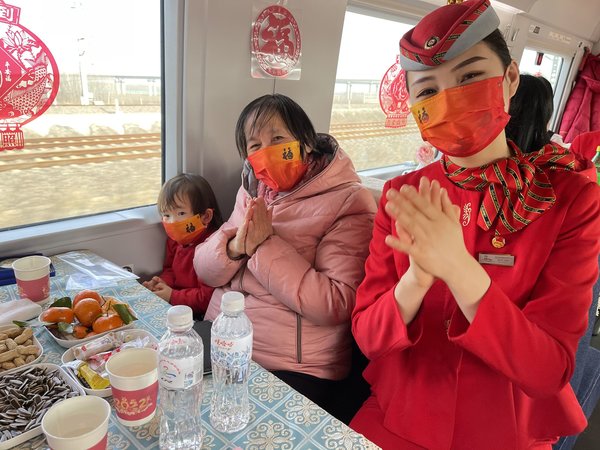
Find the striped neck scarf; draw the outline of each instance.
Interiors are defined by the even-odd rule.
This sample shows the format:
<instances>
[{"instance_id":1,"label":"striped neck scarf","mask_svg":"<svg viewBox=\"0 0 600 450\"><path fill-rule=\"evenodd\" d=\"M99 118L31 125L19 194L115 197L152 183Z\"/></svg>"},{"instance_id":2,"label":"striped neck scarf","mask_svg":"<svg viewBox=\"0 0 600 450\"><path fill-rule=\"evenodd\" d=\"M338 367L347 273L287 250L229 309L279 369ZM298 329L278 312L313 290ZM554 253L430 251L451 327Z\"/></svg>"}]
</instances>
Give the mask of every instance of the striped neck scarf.
<instances>
[{"instance_id":1,"label":"striped neck scarf","mask_svg":"<svg viewBox=\"0 0 600 450\"><path fill-rule=\"evenodd\" d=\"M459 187L470 190L486 191L478 216L477 224L485 231L495 227L495 235L507 234L520 230L539 217L555 203L556 199L553 188L549 181L546 170L579 170L580 165L576 158L564 148L553 143L548 144L538 151L525 154L511 141L508 142L514 156L476 168L464 168L452 163L445 155L440 162L448 178Z\"/></svg>"}]
</instances>

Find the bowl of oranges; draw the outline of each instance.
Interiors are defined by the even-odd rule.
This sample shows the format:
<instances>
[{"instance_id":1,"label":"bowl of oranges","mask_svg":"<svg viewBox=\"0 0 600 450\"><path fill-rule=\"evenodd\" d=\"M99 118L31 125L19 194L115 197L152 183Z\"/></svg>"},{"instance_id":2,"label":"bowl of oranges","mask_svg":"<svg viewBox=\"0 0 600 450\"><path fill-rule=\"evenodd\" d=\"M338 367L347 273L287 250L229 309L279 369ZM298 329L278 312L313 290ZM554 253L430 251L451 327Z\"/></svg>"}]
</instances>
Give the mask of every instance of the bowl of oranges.
<instances>
[{"instance_id":1,"label":"bowl of oranges","mask_svg":"<svg viewBox=\"0 0 600 450\"><path fill-rule=\"evenodd\" d=\"M74 298L64 297L56 300L45 310L38 317L39 322L43 323L45 328L59 345L66 348L81 344L112 331L117 331L131 327L137 318L131 306L113 297L102 295L94 290L85 290L78 293Z\"/></svg>"}]
</instances>

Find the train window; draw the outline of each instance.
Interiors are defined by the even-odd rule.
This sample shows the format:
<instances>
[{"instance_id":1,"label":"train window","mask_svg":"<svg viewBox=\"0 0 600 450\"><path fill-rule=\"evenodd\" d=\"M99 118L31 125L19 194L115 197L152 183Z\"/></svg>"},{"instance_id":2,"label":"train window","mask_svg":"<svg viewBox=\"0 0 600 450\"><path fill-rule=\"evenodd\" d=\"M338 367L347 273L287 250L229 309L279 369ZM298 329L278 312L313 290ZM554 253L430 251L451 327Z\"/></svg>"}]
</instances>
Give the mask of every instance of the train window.
<instances>
[{"instance_id":1,"label":"train window","mask_svg":"<svg viewBox=\"0 0 600 450\"><path fill-rule=\"evenodd\" d=\"M21 8L20 23L44 42L55 58L60 76L60 87L53 105L42 115L23 126L25 149L0 151L0 176L2 180L2 194L0 198L0 229L14 228L32 224L131 208L155 203L162 182L161 41L161 0L105 0L101 2L65 0L56 3L43 0L11 0L10 4ZM29 44L17 38L16 43Z\"/></svg>"},{"instance_id":2,"label":"train window","mask_svg":"<svg viewBox=\"0 0 600 450\"><path fill-rule=\"evenodd\" d=\"M550 82L555 92L563 62L563 57L558 55L535 50L531 48L525 48L519 64L519 69L522 73L526 73L538 76L542 76Z\"/></svg>"},{"instance_id":3,"label":"train window","mask_svg":"<svg viewBox=\"0 0 600 450\"><path fill-rule=\"evenodd\" d=\"M350 156L357 170L377 177L377 171L367 170L403 164L414 165L416 151L422 142L417 126L409 113L407 126L401 128L385 128L385 115L380 107L378 94L380 82L386 72L395 61L399 51L398 43L402 35L415 25L400 20L394 20L351 11L346 11L336 77L333 105L330 126L330 132Z\"/></svg>"}]
</instances>

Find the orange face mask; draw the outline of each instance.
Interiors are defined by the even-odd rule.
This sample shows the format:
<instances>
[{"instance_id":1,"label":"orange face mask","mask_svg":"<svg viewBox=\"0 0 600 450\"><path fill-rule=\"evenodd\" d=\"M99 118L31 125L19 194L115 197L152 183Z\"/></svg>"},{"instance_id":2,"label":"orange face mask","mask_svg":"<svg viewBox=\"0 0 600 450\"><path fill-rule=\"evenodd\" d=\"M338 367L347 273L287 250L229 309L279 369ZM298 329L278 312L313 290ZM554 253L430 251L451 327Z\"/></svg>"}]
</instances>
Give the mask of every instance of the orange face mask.
<instances>
[{"instance_id":1,"label":"orange face mask","mask_svg":"<svg viewBox=\"0 0 600 450\"><path fill-rule=\"evenodd\" d=\"M182 245L186 245L192 242L207 228L202 221L199 214L179 221L171 223L166 222L162 222L166 233L170 238Z\"/></svg>"},{"instance_id":2,"label":"orange face mask","mask_svg":"<svg viewBox=\"0 0 600 450\"><path fill-rule=\"evenodd\" d=\"M510 119L510 115L505 112L502 84L504 77L500 76L486 79L466 85L447 89L427 99L417 103L410 108L420 130L422 138L447 155L458 157L466 157L477 153L489 145L502 131Z\"/></svg>"},{"instance_id":3,"label":"orange face mask","mask_svg":"<svg viewBox=\"0 0 600 450\"><path fill-rule=\"evenodd\" d=\"M307 169L307 165L303 162L300 150L300 145L298 141L293 141L287 143L266 147L248 155L248 161L252 167L256 178L264 183L276 192L287 191L295 186L305 173Z\"/></svg>"}]
</instances>

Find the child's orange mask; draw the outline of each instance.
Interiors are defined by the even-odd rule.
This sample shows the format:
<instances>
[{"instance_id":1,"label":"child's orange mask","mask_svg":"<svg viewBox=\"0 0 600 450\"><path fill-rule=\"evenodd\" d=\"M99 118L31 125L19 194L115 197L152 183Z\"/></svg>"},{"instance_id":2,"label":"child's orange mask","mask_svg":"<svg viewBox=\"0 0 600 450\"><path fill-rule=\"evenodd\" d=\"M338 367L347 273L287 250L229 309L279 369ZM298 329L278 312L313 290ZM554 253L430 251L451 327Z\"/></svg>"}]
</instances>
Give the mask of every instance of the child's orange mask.
<instances>
[{"instance_id":1,"label":"child's orange mask","mask_svg":"<svg viewBox=\"0 0 600 450\"><path fill-rule=\"evenodd\" d=\"M253 169L256 178L264 183L276 192L287 191L294 187L306 172L308 166L303 162L300 150L300 145L298 141L294 141L263 148L249 155L247 159Z\"/></svg>"},{"instance_id":2,"label":"child's orange mask","mask_svg":"<svg viewBox=\"0 0 600 450\"><path fill-rule=\"evenodd\" d=\"M206 229L206 225L202 221L199 214L176 222L168 223L170 222L162 222L166 233L170 238L182 245L186 245L191 243Z\"/></svg>"},{"instance_id":3,"label":"child's orange mask","mask_svg":"<svg viewBox=\"0 0 600 450\"><path fill-rule=\"evenodd\" d=\"M486 79L463 86L454 87L445 90L412 106L411 111L421 132L422 138L447 155L458 157L466 157L477 153L487 147L502 131L510 119L510 115L505 112L504 107L503 89L502 85L504 77L500 76Z\"/></svg>"}]
</instances>

